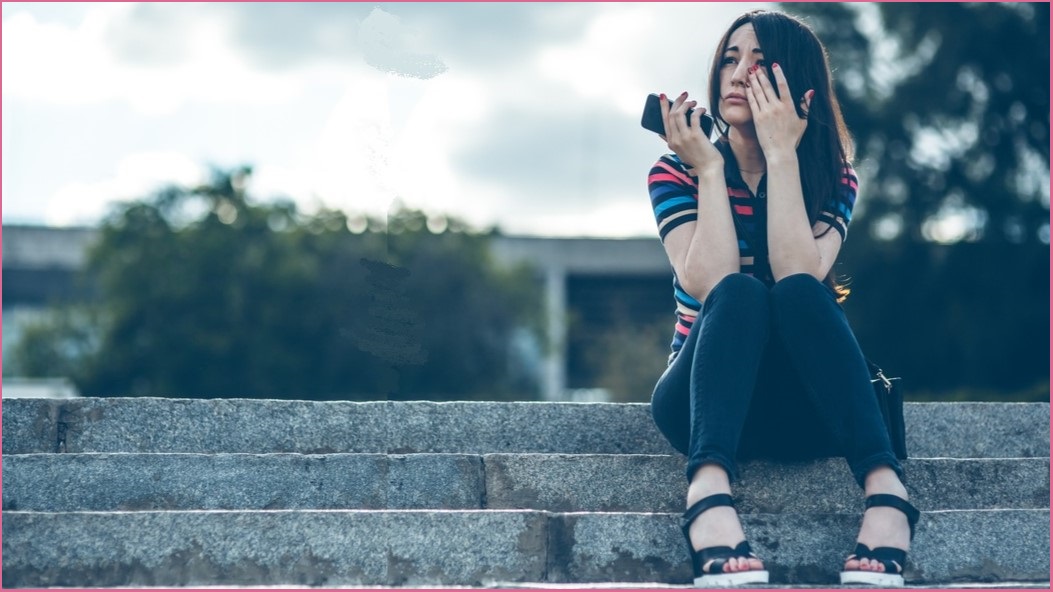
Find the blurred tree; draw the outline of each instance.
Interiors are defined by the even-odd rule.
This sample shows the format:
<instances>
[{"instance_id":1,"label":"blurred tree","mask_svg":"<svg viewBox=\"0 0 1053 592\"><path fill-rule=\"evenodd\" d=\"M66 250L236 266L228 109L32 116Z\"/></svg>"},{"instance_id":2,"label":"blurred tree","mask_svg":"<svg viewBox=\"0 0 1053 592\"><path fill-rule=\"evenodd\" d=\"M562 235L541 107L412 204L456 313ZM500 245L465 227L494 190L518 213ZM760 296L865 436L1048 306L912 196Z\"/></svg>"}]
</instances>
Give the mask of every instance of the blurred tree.
<instances>
[{"instance_id":1,"label":"blurred tree","mask_svg":"<svg viewBox=\"0 0 1053 592\"><path fill-rule=\"evenodd\" d=\"M528 272L498 270L488 258L488 236L467 231L463 223L446 221L441 228L428 230L423 213L399 207L386 221L368 219L361 233L351 233L346 214L324 210L312 216L299 215L292 203L259 205L249 202L244 189L250 169L216 173L213 183L195 188L170 187L145 200L125 204L105 221L85 272L99 285L98 311L89 325L65 321L35 328L19 351L24 366L67 369L82 393L93 396L128 395L329 399L438 398L536 398L537 386L508 369L514 365L512 332L539 325L531 316L540 308Z\"/></svg>"},{"instance_id":2,"label":"blurred tree","mask_svg":"<svg viewBox=\"0 0 1053 592\"><path fill-rule=\"evenodd\" d=\"M594 343L583 351L586 361L593 372L595 385L608 391L611 402L649 402L656 382L665 370L670 348L670 324L667 319L649 322L643 322L628 315L618 315L611 324L594 330Z\"/></svg>"},{"instance_id":3,"label":"blurred tree","mask_svg":"<svg viewBox=\"0 0 1053 592\"><path fill-rule=\"evenodd\" d=\"M68 377L76 383L80 383L85 371L82 361L98 349L96 328L100 322L92 308L78 305L53 305L53 314L46 314L26 325L12 352L5 352L4 376L21 376L45 378L58 377Z\"/></svg>"},{"instance_id":4,"label":"blurred tree","mask_svg":"<svg viewBox=\"0 0 1053 592\"><path fill-rule=\"evenodd\" d=\"M845 117L856 142L856 167L861 177L861 195L839 270L851 276L853 292L845 306L865 352L907 379L911 389L938 392L967 389L988 393L1034 392L1049 398L1049 4L989 3L886 4L784 3L782 8L808 21L827 47Z\"/></svg>"},{"instance_id":5,"label":"blurred tree","mask_svg":"<svg viewBox=\"0 0 1053 592\"><path fill-rule=\"evenodd\" d=\"M858 164L867 186L863 226L880 238L906 237L945 243L963 241L1039 241L1040 230L1048 237L1049 197L1049 3L886 3L851 5L839 3L794 3L784 5L789 12L804 16L827 46L845 116L856 142Z\"/></svg>"}]
</instances>

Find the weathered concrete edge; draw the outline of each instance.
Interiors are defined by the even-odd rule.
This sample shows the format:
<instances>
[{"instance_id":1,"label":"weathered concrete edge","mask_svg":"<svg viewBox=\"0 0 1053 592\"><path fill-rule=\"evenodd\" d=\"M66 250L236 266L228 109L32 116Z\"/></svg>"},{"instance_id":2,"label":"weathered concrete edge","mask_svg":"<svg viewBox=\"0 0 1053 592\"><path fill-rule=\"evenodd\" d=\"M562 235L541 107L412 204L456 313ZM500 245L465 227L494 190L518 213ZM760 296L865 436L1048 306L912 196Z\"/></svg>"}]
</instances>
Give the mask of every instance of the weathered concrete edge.
<instances>
[{"instance_id":1,"label":"weathered concrete edge","mask_svg":"<svg viewBox=\"0 0 1053 592\"><path fill-rule=\"evenodd\" d=\"M63 513L4 512L9 527L4 545L4 581L19 586L63 585L63 578L76 576L78 585L369 585L492 584L499 581L586 583L633 581L683 583L690 579L686 550L677 527L677 514L607 513L560 513L501 511L338 511L246 512L202 511L195 512ZM916 583L949 583L959 581L1049 581L1049 510L994 510L925 513L911 552L907 580ZM858 528L859 515L744 516L744 527L777 582L831 584ZM122 568L109 566L114 541L142 556ZM99 572L47 572L56 565L66 565L100 560ZM149 555L150 546L175 547L185 538L190 542L159 557ZM183 548L196 550L194 563L188 567ZM217 562L208 556L232 554L232 562ZM140 579L125 583L112 580L120 575ZM479 566L498 564L504 575ZM191 529L189 537L181 537L180 529ZM25 566L38 564L36 573Z\"/></svg>"},{"instance_id":2,"label":"weathered concrete edge","mask_svg":"<svg viewBox=\"0 0 1053 592\"><path fill-rule=\"evenodd\" d=\"M276 452L477 453L514 452L671 454L673 450L654 428L647 404L514 402L349 402L341 401L321 402L237 399L87 398L56 401L24 399L5 399L3 445L6 453L118 451L197 452ZM908 403L905 410L909 451L913 457L992 457L1049 456L1049 403Z\"/></svg>"},{"instance_id":3,"label":"weathered concrete edge","mask_svg":"<svg viewBox=\"0 0 1053 592\"><path fill-rule=\"evenodd\" d=\"M681 509L684 484L681 457L660 455L466 454L424 454L398 455L341 453L328 455L219 453L79 453L6 455L4 465L3 509L7 510L52 511L336 509L516 509L562 512L675 512ZM1049 458L1023 459L916 459L905 461L911 498L921 510L1039 508L1048 506ZM834 513L858 511L862 494L840 458L798 463L744 462L741 479L735 490L740 513Z\"/></svg>"}]
</instances>

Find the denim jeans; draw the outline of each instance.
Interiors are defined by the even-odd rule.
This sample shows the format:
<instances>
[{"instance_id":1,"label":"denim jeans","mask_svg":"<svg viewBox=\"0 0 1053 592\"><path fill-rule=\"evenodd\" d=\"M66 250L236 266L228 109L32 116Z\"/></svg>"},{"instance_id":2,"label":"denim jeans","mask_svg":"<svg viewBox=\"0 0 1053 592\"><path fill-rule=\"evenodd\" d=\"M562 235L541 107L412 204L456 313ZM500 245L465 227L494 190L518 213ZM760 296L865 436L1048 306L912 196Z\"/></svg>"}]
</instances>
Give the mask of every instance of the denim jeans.
<instances>
[{"instance_id":1,"label":"denim jeans","mask_svg":"<svg viewBox=\"0 0 1053 592\"><path fill-rule=\"evenodd\" d=\"M800 460L843 455L861 488L869 471L885 464L903 478L903 470L895 456L871 386L867 364L832 290L808 274L788 276L770 288L750 275L732 273L712 288L683 346L656 384L652 399L652 413L658 428L676 449L688 456L686 474L689 481L701 465L714 462L724 468L733 482L737 477L737 460L748 458Z\"/></svg>"}]
</instances>

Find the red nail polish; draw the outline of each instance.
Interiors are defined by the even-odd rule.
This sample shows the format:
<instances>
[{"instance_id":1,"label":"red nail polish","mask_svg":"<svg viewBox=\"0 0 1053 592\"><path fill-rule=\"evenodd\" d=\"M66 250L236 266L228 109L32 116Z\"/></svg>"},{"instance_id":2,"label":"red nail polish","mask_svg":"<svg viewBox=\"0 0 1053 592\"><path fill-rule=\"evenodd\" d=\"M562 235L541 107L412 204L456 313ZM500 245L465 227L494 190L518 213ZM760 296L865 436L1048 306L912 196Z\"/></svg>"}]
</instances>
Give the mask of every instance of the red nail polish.
<instances>
[{"instance_id":1,"label":"red nail polish","mask_svg":"<svg viewBox=\"0 0 1053 592\"><path fill-rule=\"evenodd\" d=\"M680 96L685 96L689 93L687 91L683 91Z\"/></svg>"},{"instance_id":2,"label":"red nail polish","mask_svg":"<svg viewBox=\"0 0 1053 592\"><path fill-rule=\"evenodd\" d=\"M666 94L662 93L661 92L660 97L663 100L667 100Z\"/></svg>"},{"instance_id":3,"label":"red nail polish","mask_svg":"<svg viewBox=\"0 0 1053 592\"><path fill-rule=\"evenodd\" d=\"M779 66L777 62L775 62L772 67L775 68L779 68Z\"/></svg>"}]
</instances>

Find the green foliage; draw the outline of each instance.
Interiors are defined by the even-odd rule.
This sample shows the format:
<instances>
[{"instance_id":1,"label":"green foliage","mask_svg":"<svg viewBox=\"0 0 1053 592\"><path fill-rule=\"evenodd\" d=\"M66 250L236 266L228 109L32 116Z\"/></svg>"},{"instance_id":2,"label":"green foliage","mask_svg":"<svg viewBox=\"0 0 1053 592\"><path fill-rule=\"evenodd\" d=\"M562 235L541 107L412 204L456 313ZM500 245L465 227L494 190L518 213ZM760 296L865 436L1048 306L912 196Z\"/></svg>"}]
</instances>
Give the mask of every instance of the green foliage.
<instances>
[{"instance_id":1,"label":"green foliage","mask_svg":"<svg viewBox=\"0 0 1053 592\"><path fill-rule=\"evenodd\" d=\"M86 306L56 308L51 314L44 314L24 327L16 345L5 359L4 375L40 377L69 377L74 380L82 379L84 371L82 361L93 354L98 348L95 328L100 322L95 311Z\"/></svg>"},{"instance_id":2,"label":"green foliage","mask_svg":"<svg viewBox=\"0 0 1053 592\"><path fill-rule=\"evenodd\" d=\"M346 215L335 210L302 216L291 203L253 204L242 190L250 169L216 173L212 184L190 189L171 187L146 200L124 204L105 221L85 272L97 281L100 310L88 332L97 343L72 355L30 351L56 336L77 337L68 323L43 328L23 345L24 355L42 365L69 369L82 393L93 396L127 395L331 399L534 397L538 388L517 369L509 335L523 326L536 326L538 296L525 269L512 273L497 269L489 259L487 236L467 231L463 223L448 220L442 233L428 231L423 213L399 207L386 221L368 220L369 232L351 233Z\"/></svg>"},{"instance_id":3,"label":"green foliage","mask_svg":"<svg viewBox=\"0 0 1053 592\"><path fill-rule=\"evenodd\" d=\"M1039 242L1038 233L1049 217L1049 3L884 3L869 5L847 5L839 3L786 3L784 9L809 21L827 47L845 117L857 144L857 166L865 180L862 225L890 237L898 226L903 237L910 240ZM963 215L967 229L949 234L935 227L933 217Z\"/></svg>"},{"instance_id":4,"label":"green foliage","mask_svg":"<svg viewBox=\"0 0 1053 592\"><path fill-rule=\"evenodd\" d=\"M596 334L587 347L585 357L594 374L596 386L608 390L611 402L649 402L656 382L665 369L670 350L669 346L671 323L666 319L649 323L630 320L627 315L619 315L607 326L595 329Z\"/></svg>"}]
</instances>

